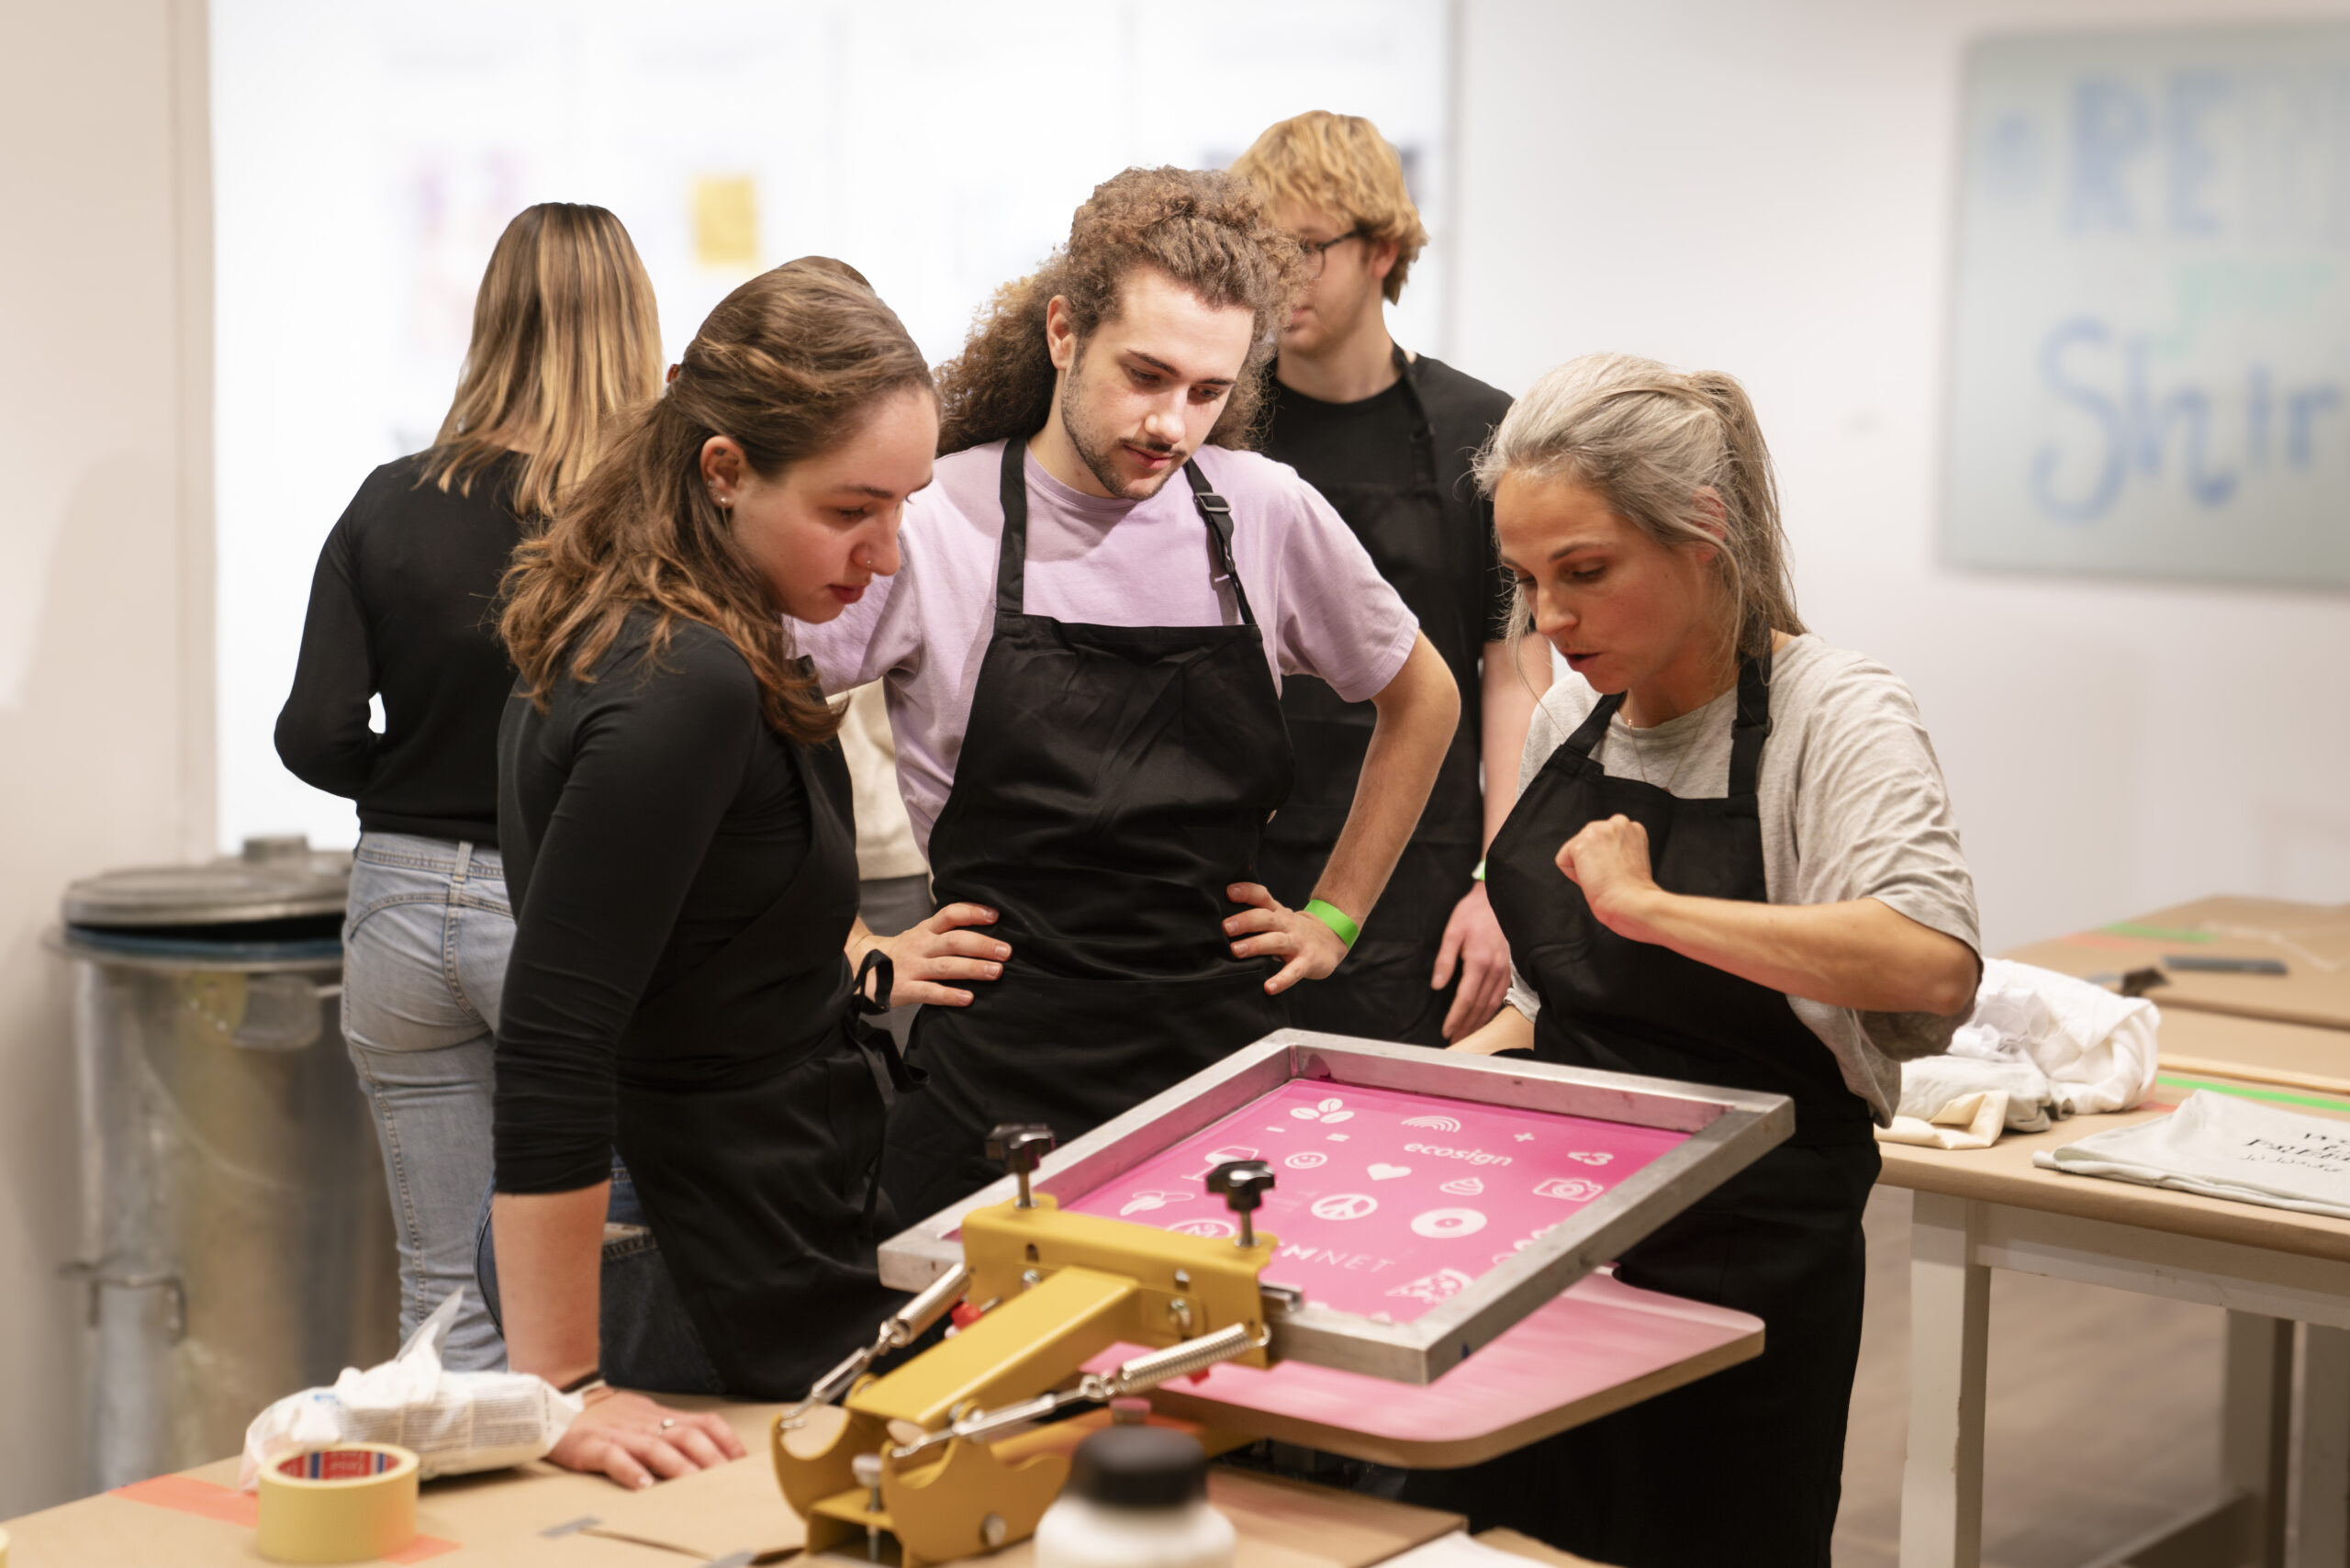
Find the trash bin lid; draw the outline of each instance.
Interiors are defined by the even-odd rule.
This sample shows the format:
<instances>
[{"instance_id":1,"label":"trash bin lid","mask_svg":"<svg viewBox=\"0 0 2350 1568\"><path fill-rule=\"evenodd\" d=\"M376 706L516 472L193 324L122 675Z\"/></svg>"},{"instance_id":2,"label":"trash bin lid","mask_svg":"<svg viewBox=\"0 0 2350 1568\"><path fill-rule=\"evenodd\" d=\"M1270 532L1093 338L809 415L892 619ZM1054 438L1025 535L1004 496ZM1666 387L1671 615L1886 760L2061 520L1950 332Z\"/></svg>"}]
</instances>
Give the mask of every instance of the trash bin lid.
<instances>
[{"instance_id":1,"label":"trash bin lid","mask_svg":"<svg viewBox=\"0 0 2350 1568\"><path fill-rule=\"evenodd\" d=\"M351 866L349 852L312 850L304 835L246 839L241 854L202 864L123 868L75 881L66 889L61 913L69 925L104 928L217 925L341 915L345 908Z\"/></svg>"}]
</instances>

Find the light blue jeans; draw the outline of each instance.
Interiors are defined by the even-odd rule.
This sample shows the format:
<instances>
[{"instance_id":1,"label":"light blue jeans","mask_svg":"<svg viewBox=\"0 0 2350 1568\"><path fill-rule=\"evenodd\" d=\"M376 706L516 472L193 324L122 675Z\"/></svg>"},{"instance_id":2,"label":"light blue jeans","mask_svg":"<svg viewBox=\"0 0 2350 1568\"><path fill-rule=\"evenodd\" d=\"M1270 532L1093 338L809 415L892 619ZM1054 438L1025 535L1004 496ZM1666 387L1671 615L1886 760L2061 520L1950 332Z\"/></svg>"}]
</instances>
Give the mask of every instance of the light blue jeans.
<instances>
[{"instance_id":1,"label":"light blue jeans","mask_svg":"<svg viewBox=\"0 0 2350 1568\"><path fill-rule=\"evenodd\" d=\"M468 1298L444 1348L443 1364L453 1370L502 1370L505 1346L476 1283L476 1226L491 1178L494 1036L514 924L497 848L411 834L363 834L354 859L344 934L343 1033L376 1125L397 1229L404 1338L450 1293L463 1287Z\"/></svg>"}]
</instances>

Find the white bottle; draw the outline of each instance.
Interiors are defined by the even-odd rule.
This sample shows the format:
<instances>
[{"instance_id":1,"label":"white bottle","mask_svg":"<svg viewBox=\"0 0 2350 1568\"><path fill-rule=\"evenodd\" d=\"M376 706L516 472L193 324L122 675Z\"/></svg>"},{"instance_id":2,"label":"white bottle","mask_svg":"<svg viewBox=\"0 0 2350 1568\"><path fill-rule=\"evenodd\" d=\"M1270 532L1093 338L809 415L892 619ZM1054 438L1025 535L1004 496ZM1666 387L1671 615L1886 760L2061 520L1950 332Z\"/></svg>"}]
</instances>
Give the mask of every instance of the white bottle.
<instances>
[{"instance_id":1,"label":"white bottle","mask_svg":"<svg viewBox=\"0 0 2350 1568\"><path fill-rule=\"evenodd\" d=\"M1069 1483L1038 1523L1035 1535L1035 1568L1231 1568L1235 1551L1235 1527L1205 1500L1206 1458L1196 1439L1167 1428L1114 1426L1089 1436L1077 1449Z\"/></svg>"}]
</instances>

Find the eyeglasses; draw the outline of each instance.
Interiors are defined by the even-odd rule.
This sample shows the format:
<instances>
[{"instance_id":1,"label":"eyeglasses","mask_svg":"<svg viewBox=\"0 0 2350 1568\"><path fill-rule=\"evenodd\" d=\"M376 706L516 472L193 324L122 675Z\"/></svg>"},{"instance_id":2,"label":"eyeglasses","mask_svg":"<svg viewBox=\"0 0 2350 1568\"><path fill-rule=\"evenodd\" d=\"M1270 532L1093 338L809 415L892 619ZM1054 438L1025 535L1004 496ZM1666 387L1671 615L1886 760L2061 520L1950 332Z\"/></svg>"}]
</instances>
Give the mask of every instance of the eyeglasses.
<instances>
[{"instance_id":1,"label":"eyeglasses","mask_svg":"<svg viewBox=\"0 0 2350 1568\"><path fill-rule=\"evenodd\" d=\"M1367 238L1367 231L1360 227L1343 235L1327 241L1298 240L1298 244L1303 255L1304 273L1311 277L1318 277L1323 273L1326 260L1326 253L1330 249L1352 240Z\"/></svg>"}]
</instances>

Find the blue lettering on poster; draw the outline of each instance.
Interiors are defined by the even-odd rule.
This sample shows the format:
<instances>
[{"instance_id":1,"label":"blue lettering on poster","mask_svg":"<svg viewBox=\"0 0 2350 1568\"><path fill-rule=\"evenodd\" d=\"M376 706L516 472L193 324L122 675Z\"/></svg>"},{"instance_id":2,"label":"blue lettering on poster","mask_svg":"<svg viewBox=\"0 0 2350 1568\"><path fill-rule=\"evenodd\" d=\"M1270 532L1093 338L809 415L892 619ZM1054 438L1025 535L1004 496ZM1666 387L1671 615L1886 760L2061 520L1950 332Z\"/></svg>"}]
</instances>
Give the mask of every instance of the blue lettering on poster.
<instances>
[{"instance_id":1,"label":"blue lettering on poster","mask_svg":"<svg viewBox=\"0 0 2350 1568\"><path fill-rule=\"evenodd\" d=\"M1969 60L1951 363L1944 554L1959 565L2350 586L2350 23L2002 39L1978 45Z\"/></svg>"}]
</instances>

